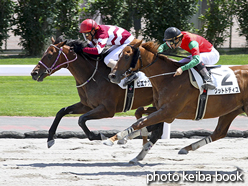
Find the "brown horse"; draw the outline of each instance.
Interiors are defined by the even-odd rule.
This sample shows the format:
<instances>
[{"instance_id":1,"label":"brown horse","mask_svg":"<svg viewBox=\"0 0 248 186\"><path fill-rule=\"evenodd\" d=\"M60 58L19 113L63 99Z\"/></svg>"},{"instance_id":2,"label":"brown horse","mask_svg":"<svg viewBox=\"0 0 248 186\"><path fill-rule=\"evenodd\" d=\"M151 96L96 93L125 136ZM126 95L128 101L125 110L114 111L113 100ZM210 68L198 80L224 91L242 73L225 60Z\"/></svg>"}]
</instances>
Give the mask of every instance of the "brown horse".
<instances>
[{"instance_id":1,"label":"brown horse","mask_svg":"<svg viewBox=\"0 0 248 186\"><path fill-rule=\"evenodd\" d=\"M154 112L148 116L134 123L132 126L109 139L104 143L107 145L112 145L114 141L128 135L128 132L137 130L143 127L150 126L155 123L162 122L172 123L176 119L194 119L197 107L199 91L190 84L189 75L186 71L181 76L172 77L178 67L182 65L174 62L166 57L157 53L158 44L152 42L142 43L142 41L131 43L131 44L125 47L115 68L109 76L112 82L117 83L126 75L132 71L142 71L149 77L153 87L153 94L155 105ZM204 118L210 118L219 117L218 124L214 131L211 135L185 147L180 150L178 154L187 154L189 151L198 149L200 147L209 143L225 137L231 123L237 115L244 113L248 114L248 65L241 66L229 67L233 70L238 82L240 89L240 93L236 94L209 96L206 111ZM161 76L156 76L160 74L165 74Z\"/></svg>"},{"instance_id":2,"label":"brown horse","mask_svg":"<svg viewBox=\"0 0 248 186\"><path fill-rule=\"evenodd\" d=\"M78 93L81 101L68 107L62 108L57 114L49 131L48 144L49 149L54 143L54 136L59 123L63 116L70 114L83 114L79 119L79 125L83 130L89 139L90 140L101 140L105 137L101 134L97 134L97 135L90 131L86 125L86 121L94 119L97 119L113 117L115 113L123 111L125 91L117 85L110 82L107 75L110 73L110 69L104 64L103 60L98 61L85 54L80 55L74 52L70 47L84 47L88 44L77 41L72 41L65 46L66 42L60 36L56 41L52 38L53 43L45 52L41 60L36 66L31 73L33 79L39 81L43 81L44 78L65 67L69 70L74 77L76 82ZM153 103L152 88L137 88L135 92L133 104L131 109L135 109L141 106L149 105ZM162 134L159 137L156 131L152 136L155 141L160 138ZM136 115L137 119L141 117L142 113L138 112ZM154 128L147 128L148 132L155 129ZM161 129L163 124L158 124ZM80 52L83 48L79 48Z\"/></svg>"}]
</instances>

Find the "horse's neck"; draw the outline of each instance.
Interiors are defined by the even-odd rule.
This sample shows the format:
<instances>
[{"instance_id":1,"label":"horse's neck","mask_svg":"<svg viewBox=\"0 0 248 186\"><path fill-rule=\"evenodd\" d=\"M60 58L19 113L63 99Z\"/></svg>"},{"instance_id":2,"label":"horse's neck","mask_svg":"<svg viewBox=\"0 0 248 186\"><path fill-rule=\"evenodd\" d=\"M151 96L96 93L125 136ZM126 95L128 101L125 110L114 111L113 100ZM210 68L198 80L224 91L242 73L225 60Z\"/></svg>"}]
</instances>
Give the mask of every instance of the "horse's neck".
<instances>
[{"instance_id":1,"label":"horse's neck","mask_svg":"<svg viewBox=\"0 0 248 186\"><path fill-rule=\"evenodd\" d=\"M165 73L175 72L178 67L177 66L173 61L167 58L164 58L162 59L154 54L149 55L151 56L146 56L142 57L143 63L144 73L149 77L154 76ZM149 65L152 63L153 63L150 67ZM147 66L149 67L145 68Z\"/></svg>"},{"instance_id":2,"label":"horse's neck","mask_svg":"<svg viewBox=\"0 0 248 186\"><path fill-rule=\"evenodd\" d=\"M78 84L82 84L86 82L93 74L96 68L97 62L93 60L88 59L88 60L79 55L78 54L78 59L70 64L68 69L74 77ZM99 61L98 64L98 73L100 70L103 75L104 71L103 69L102 71L103 65L101 64L102 62L103 61ZM95 74L94 79L96 78L97 74L96 72L96 76Z\"/></svg>"}]
</instances>

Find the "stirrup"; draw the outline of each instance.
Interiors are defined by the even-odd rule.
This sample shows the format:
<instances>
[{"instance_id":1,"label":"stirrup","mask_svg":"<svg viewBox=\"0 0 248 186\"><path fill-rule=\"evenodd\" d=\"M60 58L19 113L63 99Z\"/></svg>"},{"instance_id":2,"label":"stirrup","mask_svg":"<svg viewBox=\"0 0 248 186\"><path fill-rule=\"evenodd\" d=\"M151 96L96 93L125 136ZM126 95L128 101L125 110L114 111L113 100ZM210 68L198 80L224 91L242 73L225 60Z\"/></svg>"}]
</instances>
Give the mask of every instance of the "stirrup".
<instances>
[{"instance_id":1,"label":"stirrup","mask_svg":"<svg viewBox=\"0 0 248 186\"><path fill-rule=\"evenodd\" d=\"M123 86L125 86L129 84L139 78L138 77L136 74L137 73L134 73L132 74L126 78L123 84Z\"/></svg>"},{"instance_id":2,"label":"stirrup","mask_svg":"<svg viewBox=\"0 0 248 186\"><path fill-rule=\"evenodd\" d=\"M211 80L207 80L206 82L205 80L202 86L202 88L207 89L208 89L212 90L216 88L214 84Z\"/></svg>"}]
</instances>

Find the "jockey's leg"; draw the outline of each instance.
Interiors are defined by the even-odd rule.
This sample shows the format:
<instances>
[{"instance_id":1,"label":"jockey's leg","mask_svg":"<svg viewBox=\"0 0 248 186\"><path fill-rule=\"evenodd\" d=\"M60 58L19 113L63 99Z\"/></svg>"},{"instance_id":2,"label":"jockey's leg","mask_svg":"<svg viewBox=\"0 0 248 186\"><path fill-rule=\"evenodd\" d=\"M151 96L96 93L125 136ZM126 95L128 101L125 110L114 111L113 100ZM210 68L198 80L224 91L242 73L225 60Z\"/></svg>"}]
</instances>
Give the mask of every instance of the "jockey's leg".
<instances>
[{"instance_id":1,"label":"jockey's leg","mask_svg":"<svg viewBox=\"0 0 248 186\"><path fill-rule=\"evenodd\" d=\"M111 72L113 70L117 63L118 62L112 59L111 58L107 64L107 66L111 68Z\"/></svg>"},{"instance_id":2,"label":"jockey's leg","mask_svg":"<svg viewBox=\"0 0 248 186\"><path fill-rule=\"evenodd\" d=\"M216 88L211 78L211 76L207 69L206 68L203 62L201 62L196 66L202 76L204 80L203 88L208 89L214 89Z\"/></svg>"},{"instance_id":3,"label":"jockey's leg","mask_svg":"<svg viewBox=\"0 0 248 186\"><path fill-rule=\"evenodd\" d=\"M121 48L118 46L115 45L113 46L108 50L109 52L109 53L104 59L104 63L110 68L111 68L112 71L113 69L116 65L118 60L118 56L121 51Z\"/></svg>"}]
</instances>

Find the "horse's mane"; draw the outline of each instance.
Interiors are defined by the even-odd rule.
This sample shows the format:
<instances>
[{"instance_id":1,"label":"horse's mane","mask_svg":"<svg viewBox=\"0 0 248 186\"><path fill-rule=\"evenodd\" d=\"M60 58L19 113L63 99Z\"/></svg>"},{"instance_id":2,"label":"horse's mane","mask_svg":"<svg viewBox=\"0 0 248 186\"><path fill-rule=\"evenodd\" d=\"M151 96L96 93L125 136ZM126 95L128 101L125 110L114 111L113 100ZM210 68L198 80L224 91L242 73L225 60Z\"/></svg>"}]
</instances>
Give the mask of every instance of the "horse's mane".
<instances>
[{"instance_id":1,"label":"horse's mane","mask_svg":"<svg viewBox=\"0 0 248 186\"><path fill-rule=\"evenodd\" d=\"M73 48L74 52L78 53L76 54L80 54L82 53L82 49L86 47L87 46L87 42L86 41L76 40L71 40L69 41L65 44Z\"/></svg>"},{"instance_id":2,"label":"horse's mane","mask_svg":"<svg viewBox=\"0 0 248 186\"><path fill-rule=\"evenodd\" d=\"M158 50L159 45L156 41L156 43L152 41L148 41L150 42L143 43L142 46L142 47L151 52L155 54L157 53L157 48Z\"/></svg>"},{"instance_id":3,"label":"horse's mane","mask_svg":"<svg viewBox=\"0 0 248 186\"><path fill-rule=\"evenodd\" d=\"M157 52L159 45L157 42L149 41L150 42L143 43L142 46L144 48L148 51L152 52L153 54L157 54ZM182 66L183 65L185 64L179 63L173 59L167 57L166 55L161 54L157 56L159 57L157 58L163 59L161 60L173 62L174 65L178 67Z\"/></svg>"},{"instance_id":4,"label":"horse's mane","mask_svg":"<svg viewBox=\"0 0 248 186\"><path fill-rule=\"evenodd\" d=\"M82 53L82 49L86 47L87 46L87 42L86 41L76 40L68 39L64 39L63 35L62 35L58 37L57 37L54 43L54 44L58 44L58 43L66 41L66 43L65 44L73 49L77 54L81 54Z\"/></svg>"},{"instance_id":5,"label":"horse's mane","mask_svg":"<svg viewBox=\"0 0 248 186\"><path fill-rule=\"evenodd\" d=\"M159 47L159 44L156 42L150 41L145 43L144 44L143 42L142 47L151 52L154 54L157 54L157 51ZM169 58L167 56L163 55L159 55L158 57L163 60L168 60Z\"/></svg>"}]
</instances>

